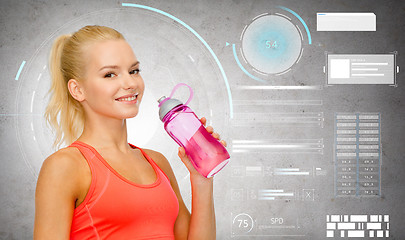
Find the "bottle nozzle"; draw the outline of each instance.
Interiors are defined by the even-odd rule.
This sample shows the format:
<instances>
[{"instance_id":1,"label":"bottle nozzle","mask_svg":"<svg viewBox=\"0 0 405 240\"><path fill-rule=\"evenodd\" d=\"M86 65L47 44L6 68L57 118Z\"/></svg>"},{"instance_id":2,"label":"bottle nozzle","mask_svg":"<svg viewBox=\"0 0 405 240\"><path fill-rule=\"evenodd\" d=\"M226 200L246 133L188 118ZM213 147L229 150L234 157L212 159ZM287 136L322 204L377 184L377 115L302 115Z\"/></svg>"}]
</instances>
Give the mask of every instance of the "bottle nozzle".
<instances>
[{"instance_id":1,"label":"bottle nozzle","mask_svg":"<svg viewBox=\"0 0 405 240\"><path fill-rule=\"evenodd\" d=\"M158 98L158 103L161 103L165 98L166 100L166 96L162 96L159 100Z\"/></svg>"}]
</instances>

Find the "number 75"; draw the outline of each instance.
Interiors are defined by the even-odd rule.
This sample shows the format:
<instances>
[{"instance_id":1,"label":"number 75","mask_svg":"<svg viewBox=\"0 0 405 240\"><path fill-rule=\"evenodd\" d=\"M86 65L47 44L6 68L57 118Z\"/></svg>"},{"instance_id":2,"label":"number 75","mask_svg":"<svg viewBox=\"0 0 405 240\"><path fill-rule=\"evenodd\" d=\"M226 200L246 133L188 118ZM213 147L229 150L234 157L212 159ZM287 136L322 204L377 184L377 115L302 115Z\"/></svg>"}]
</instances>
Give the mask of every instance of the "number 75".
<instances>
[{"instance_id":1,"label":"number 75","mask_svg":"<svg viewBox=\"0 0 405 240\"><path fill-rule=\"evenodd\" d=\"M244 227L242 228L247 228L249 225L248 220L243 220L242 219L238 220L239 222L239 228Z\"/></svg>"}]
</instances>

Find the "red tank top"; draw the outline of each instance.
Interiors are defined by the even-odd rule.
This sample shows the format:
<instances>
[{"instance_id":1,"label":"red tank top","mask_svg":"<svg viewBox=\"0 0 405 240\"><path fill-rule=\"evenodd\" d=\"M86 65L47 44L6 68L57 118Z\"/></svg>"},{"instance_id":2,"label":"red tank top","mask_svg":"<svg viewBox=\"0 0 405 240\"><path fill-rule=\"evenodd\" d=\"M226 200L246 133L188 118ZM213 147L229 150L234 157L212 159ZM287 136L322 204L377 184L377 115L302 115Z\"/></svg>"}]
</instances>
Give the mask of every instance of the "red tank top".
<instances>
[{"instance_id":1,"label":"red tank top","mask_svg":"<svg viewBox=\"0 0 405 240\"><path fill-rule=\"evenodd\" d=\"M89 190L84 200L74 211L70 235L70 239L90 240L97 239L119 240L128 239L157 239L161 240L168 239L173 240L174 236L173 227L179 211L178 200L170 184L168 177L150 157L141 149L129 143L132 148L138 148L152 166L157 177L154 183L147 185L136 184L126 179L115 171L102 157L94 148L89 145L79 141L75 141L68 147L77 147L86 159L91 171L91 182Z\"/></svg>"}]
</instances>

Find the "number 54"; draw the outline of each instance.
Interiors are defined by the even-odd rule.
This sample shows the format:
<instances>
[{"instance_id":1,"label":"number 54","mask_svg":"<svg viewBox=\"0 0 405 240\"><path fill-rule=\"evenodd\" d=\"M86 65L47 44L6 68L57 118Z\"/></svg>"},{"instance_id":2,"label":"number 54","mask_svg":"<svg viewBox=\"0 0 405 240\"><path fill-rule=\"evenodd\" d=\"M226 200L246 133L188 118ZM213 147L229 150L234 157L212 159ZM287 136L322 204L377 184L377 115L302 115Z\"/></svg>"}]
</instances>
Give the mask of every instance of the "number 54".
<instances>
[{"instance_id":1,"label":"number 54","mask_svg":"<svg viewBox=\"0 0 405 240\"><path fill-rule=\"evenodd\" d=\"M276 41L275 40L272 44L271 41L266 41L266 48L277 48L277 46L278 46Z\"/></svg>"}]
</instances>

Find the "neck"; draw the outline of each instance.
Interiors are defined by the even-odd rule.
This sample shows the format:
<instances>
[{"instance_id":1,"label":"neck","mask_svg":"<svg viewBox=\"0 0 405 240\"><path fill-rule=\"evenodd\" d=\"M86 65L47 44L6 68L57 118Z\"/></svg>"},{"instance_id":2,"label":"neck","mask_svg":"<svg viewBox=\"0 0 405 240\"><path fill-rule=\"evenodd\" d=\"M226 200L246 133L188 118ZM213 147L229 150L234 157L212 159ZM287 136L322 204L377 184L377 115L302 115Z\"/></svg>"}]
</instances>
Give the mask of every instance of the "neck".
<instances>
[{"instance_id":1,"label":"neck","mask_svg":"<svg viewBox=\"0 0 405 240\"><path fill-rule=\"evenodd\" d=\"M94 114L94 116L89 116L86 114L83 133L77 140L82 141L89 144L97 149L103 149L105 150L110 149L119 150L123 152L127 152L130 147L127 141L127 132L126 119L118 119Z\"/></svg>"}]
</instances>

